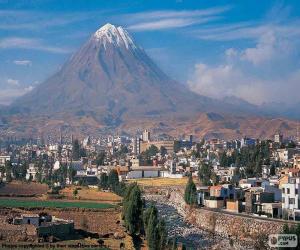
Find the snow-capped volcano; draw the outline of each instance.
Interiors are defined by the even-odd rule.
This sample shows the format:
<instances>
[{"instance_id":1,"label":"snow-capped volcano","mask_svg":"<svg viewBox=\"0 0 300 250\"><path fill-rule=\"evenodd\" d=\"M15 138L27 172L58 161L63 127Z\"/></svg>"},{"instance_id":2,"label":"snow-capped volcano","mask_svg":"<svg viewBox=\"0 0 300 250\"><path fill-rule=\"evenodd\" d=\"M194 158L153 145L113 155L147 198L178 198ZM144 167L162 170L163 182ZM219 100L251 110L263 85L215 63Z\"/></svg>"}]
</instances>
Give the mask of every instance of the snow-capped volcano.
<instances>
[{"instance_id":1,"label":"snow-capped volcano","mask_svg":"<svg viewBox=\"0 0 300 250\"><path fill-rule=\"evenodd\" d=\"M102 42L104 47L106 48L106 43L110 43L119 46L123 45L128 49L130 48L135 49L136 47L132 39L126 30L124 30L121 26L117 27L109 23L106 24L99 29L93 34L92 38L99 42Z\"/></svg>"},{"instance_id":2,"label":"snow-capped volcano","mask_svg":"<svg viewBox=\"0 0 300 250\"><path fill-rule=\"evenodd\" d=\"M199 96L191 92L182 85L169 78L148 56L143 49L136 45L128 32L121 27L117 27L111 24L106 24L94 33L91 37L64 65L60 71L41 84L28 94L16 101L14 105L22 106L31 112L53 114L65 112L72 113L78 113L78 111L88 111L98 115L105 123L114 124L126 117L137 117L159 115L175 115L192 113L196 109L195 102Z\"/></svg>"},{"instance_id":3,"label":"snow-capped volcano","mask_svg":"<svg viewBox=\"0 0 300 250\"><path fill-rule=\"evenodd\" d=\"M62 126L69 126L70 132L81 134L97 133L116 128L130 130L152 126L158 131L165 133L171 133L176 137L180 133L197 134L201 136L234 138L244 135L257 137L269 135L283 127L286 131L291 130L286 122L282 120L275 121L259 118L249 119L249 114L258 114L256 107L241 105L227 101L219 101L193 93L184 86L169 78L148 56L143 49L136 45L130 35L122 27L106 24L94 33L90 38L63 66L59 71L26 95L21 97L10 106L12 114L19 112L19 121L13 117L10 121L10 127L29 133L35 133L39 130L52 133L54 129ZM272 124L271 128L264 124Z\"/></svg>"}]
</instances>

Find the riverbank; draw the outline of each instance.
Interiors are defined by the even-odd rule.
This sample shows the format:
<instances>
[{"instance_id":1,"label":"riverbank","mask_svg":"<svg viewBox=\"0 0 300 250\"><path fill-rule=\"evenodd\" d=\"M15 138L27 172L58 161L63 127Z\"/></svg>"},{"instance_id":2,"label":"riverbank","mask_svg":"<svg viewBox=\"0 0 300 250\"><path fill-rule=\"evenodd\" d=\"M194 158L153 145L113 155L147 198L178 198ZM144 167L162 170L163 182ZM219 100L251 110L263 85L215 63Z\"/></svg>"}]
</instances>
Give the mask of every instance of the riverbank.
<instances>
[{"instance_id":1,"label":"riverbank","mask_svg":"<svg viewBox=\"0 0 300 250\"><path fill-rule=\"evenodd\" d=\"M178 242L182 243L186 245L187 249L234 249L238 250L247 249L253 249L253 241L248 240L241 241L231 237L225 237L202 229L192 224L187 222L184 216L180 210L175 204L170 201L166 195L160 194L145 194L145 198L148 204L154 201L159 211L159 213L164 219L166 223L169 238L176 238Z\"/></svg>"}]
</instances>

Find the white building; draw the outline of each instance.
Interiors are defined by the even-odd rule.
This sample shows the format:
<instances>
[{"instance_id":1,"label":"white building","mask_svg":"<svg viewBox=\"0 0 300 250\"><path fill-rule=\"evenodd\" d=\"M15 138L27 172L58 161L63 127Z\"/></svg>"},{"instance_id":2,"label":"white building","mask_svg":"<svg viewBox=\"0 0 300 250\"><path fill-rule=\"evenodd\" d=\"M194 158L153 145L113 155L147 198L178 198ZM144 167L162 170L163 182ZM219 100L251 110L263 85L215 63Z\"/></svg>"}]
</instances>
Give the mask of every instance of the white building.
<instances>
[{"instance_id":1,"label":"white building","mask_svg":"<svg viewBox=\"0 0 300 250\"><path fill-rule=\"evenodd\" d=\"M1 155L0 158L0 166L5 166L5 164L6 162L11 160L11 157L8 155Z\"/></svg>"},{"instance_id":2,"label":"white building","mask_svg":"<svg viewBox=\"0 0 300 250\"><path fill-rule=\"evenodd\" d=\"M152 178L159 177L160 175L161 168L151 167L146 166L142 166L138 168L131 168L131 169L130 173L129 171L126 177L127 179L131 179L148 178Z\"/></svg>"},{"instance_id":3,"label":"white building","mask_svg":"<svg viewBox=\"0 0 300 250\"><path fill-rule=\"evenodd\" d=\"M34 165L36 164L31 163L30 165L29 163L29 168L27 170L26 176L26 180L30 180L30 179L34 181L36 180L36 176L38 172L38 168Z\"/></svg>"},{"instance_id":4,"label":"white building","mask_svg":"<svg viewBox=\"0 0 300 250\"><path fill-rule=\"evenodd\" d=\"M299 150L300 149L291 148L287 148L289 149L279 149L277 150L275 155L275 159L285 163L287 163L291 160L293 159L294 154L300 153Z\"/></svg>"},{"instance_id":5,"label":"white building","mask_svg":"<svg viewBox=\"0 0 300 250\"><path fill-rule=\"evenodd\" d=\"M134 138L132 142L133 148L133 152L135 155L139 155L141 151L141 139L139 138Z\"/></svg>"},{"instance_id":6,"label":"white building","mask_svg":"<svg viewBox=\"0 0 300 250\"><path fill-rule=\"evenodd\" d=\"M142 135L142 140L146 142L149 142L150 140L150 131L146 130L145 129Z\"/></svg>"},{"instance_id":7,"label":"white building","mask_svg":"<svg viewBox=\"0 0 300 250\"><path fill-rule=\"evenodd\" d=\"M298 215L295 214L300 214L299 189L300 191L300 178L289 178L288 183L284 184L282 184L282 208L284 212L285 212L290 216L291 214L294 218Z\"/></svg>"},{"instance_id":8,"label":"white building","mask_svg":"<svg viewBox=\"0 0 300 250\"><path fill-rule=\"evenodd\" d=\"M277 143L281 144L283 140L283 135L279 133L277 134L275 134L274 137L274 142Z\"/></svg>"}]
</instances>

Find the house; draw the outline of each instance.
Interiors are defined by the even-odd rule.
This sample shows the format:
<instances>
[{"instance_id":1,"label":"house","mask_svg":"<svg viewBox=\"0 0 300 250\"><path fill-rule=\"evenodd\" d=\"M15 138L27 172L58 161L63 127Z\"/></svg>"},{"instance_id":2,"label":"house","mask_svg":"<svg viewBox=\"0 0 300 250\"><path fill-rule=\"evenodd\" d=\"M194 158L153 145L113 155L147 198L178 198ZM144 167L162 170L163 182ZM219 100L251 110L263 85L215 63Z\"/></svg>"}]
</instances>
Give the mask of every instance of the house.
<instances>
[{"instance_id":1,"label":"house","mask_svg":"<svg viewBox=\"0 0 300 250\"><path fill-rule=\"evenodd\" d=\"M200 197L201 199L203 196L204 200L204 204L206 207L213 208L222 208L225 206L226 202L227 199L232 200L236 199L236 191L234 187L230 184L225 184L221 185L211 186L209 189L209 197L206 196L204 192Z\"/></svg>"},{"instance_id":2,"label":"house","mask_svg":"<svg viewBox=\"0 0 300 250\"><path fill-rule=\"evenodd\" d=\"M47 214L23 214L19 216L15 216L12 221L13 226L14 225L32 225L35 229L35 236L39 238L43 238L45 239L51 237L49 236L53 236L60 239L63 239L70 235L74 234L74 222L71 220L66 220L58 218L55 217Z\"/></svg>"},{"instance_id":3,"label":"house","mask_svg":"<svg viewBox=\"0 0 300 250\"><path fill-rule=\"evenodd\" d=\"M7 155L0 155L0 166L5 166L6 162L11 160L11 156Z\"/></svg>"},{"instance_id":4,"label":"house","mask_svg":"<svg viewBox=\"0 0 300 250\"><path fill-rule=\"evenodd\" d=\"M197 187L197 201L198 205L203 206L204 206L204 200L208 197L210 196L210 186L199 186L201 187Z\"/></svg>"},{"instance_id":5,"label":"house","mask_svg":"<svg viewBox=\"0 0 300 250\"><path fill-rule=\"evenodd\" d=\"M36 180L36 176L38 172L38 167L36 166L34 165L36 164L30 163L28 168L27 171L26 176L26 180L31 180L35 181Z\"/></svg>"},{"instance_id":6,"label":"house","mask_svg":"<svg viewBox=\"0 0 300 250\"><path fill-rule=\"evenodd\" d=\"M237 213L242 212L242 201L240 200L227 200L226 203L226 210L230 212L234 212Z\"/></svg>"},{"instance_id":7,"label":"house","mask_svg":"<svg viewBox=\"0 0 300 250\"><path fill-rule=\"evenodd\" d=\"M295 154L293 157L293 167L299 169L300 169L300 154Z\"/></svg>"},{"instance_id":8,"label":"house","mask_svg":"<svg viewBox=\"0 0 300 250\"><path fill-rule=\"evenodd\" d=\"M211 197L209 197L204 200L204 206L209 208L220 209L224 207L224 200L219 198Z\"/></svg>"},{"instance_id":9,"label":"house","mask_svg":"<svg viewBox=\"0 0 300 250\"><path fill-rule=\"evenodd\" d=\"M300 217L300 205L299 198L300 182L300 178L296 177L288 177L288 182L282 185L282 207L283 213L287 214L289 218L290 215L295 219Z\"/></svg>"},{"instance_id":10,"label":"house","mask_svg":"<svg viewBox=\"0 0 300 250\"><path fill-rule=\"evenodd\" d=\"M282 162L287 164L288 163L292 160L294 155L300 153L298 148L284 148L282 149L277 149L277 151L275 153L275 160L278 160Z\"/></svg>"},{"instance_id":11,"label":"house","mask_svg":"<svg viewBox=\"0 0 300 250\"><path fill-rule=\"evenodd\" d=\"M22 214L21 216L22 222L21 220L21 224L29 224L33 225L37 227L39 226L39 215L37 214Z\"/></svg>"},{"instance_id":12,"label":"house","mask_svg":"<svg viewBox=\"0 0 300 250\"><path fill-rule=\"evenodd\" d=\"M252 138L248 138L246 137L242 139L241 142L241 147L255 146L256 144L256 139Z\"/></svg>"},{"instance_id":13,"label":"house","mask_svg":"<svg viewBox=\"0 0 300 250\"><path fill-rule=\"evenodd\" d=\"M228 168L218 168L214 169L214 171L221 183L222 182L237 182L239 179L237 175L235 175L236 167L230 167Z\"/></svg>"},{"instance_id":14,"label":"house","mask_svg":"<svg viewBox=\"0 0 300 250\"><path fill-rule=\"evenodd\" d=\"M126 179L126 177L130 171L128 166L118 166L116 169L118 173L120 181L121 180Z\"/></svg>"},{"instance_id":15,"label":"house","mask_svg":"<svg viewBox=\"0 0 300 250\"><path fill-rule=\"evenodd\" d=\"M282 206L280 202L270 202L266 203L261 203L261 206L258 207L258 209L257 213L259 214L263 214L270 217L275 218L281 218L282 216Z\"/></svg>"},{"instance_id":16,"label":"house","mask_svg":"<svg viewBox=\"0 0 300 250\"><path fill-rule=\"evenodd\" d=\"M252 187L246 190L245 191L245 212L250 213L258 213L261 209L258 207L262 206L262 203L270 203L274 202L274 193L264 191L264 189L260 187Z\"/></svg>"},{"instance_id":17,"label":"house","mask_svg":"<svg viewBox=\"0 0 300 250\"><path fill-rule=\"evenodd\" d=\"M227 198L230 199L234 199L236 198L236 194L235 189L232 184L224 184L222 185L211 186L210 189L210 196L213 197L225 199Z\"/></svg>"},{"instance_id":18,"label":"house","mask_svg":"<svg viewBox=\"0 0 300 250\"><path fill-rule=\"evenodd\" d=\"M259 187L263 186L267 184L269 184L269 180L259 179L255 177L252 178L242 179L239 181L239 186L242 188Z\"/></svg>"},{"instance_id":19,"label":"house","mask_svg":"<svg viewBox=\"0 0 300 250\"><path fill-rule=\"evenodd\" d=\"M154 167L144 166L140 166L142 167L135 168L131 168L126 177L126 179L130 179L145 178L152 178L159 177L160 175L160 171L164 170L162 168Z\"/></svg>"}]
</instances>

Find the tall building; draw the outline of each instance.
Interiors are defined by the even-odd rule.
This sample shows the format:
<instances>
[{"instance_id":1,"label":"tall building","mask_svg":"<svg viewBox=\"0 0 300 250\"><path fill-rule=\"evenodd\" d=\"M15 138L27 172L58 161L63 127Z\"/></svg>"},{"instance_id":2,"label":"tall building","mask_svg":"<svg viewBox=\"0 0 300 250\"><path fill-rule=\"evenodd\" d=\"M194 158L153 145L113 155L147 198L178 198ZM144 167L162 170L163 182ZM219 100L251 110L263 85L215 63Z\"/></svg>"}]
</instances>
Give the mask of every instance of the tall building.
<instances>
[{"instance_id":1,"label":"tall building","mask_svg":"<svg viewBox=\"0 0 300 250\"><path fill-rule=\"evenodd\" d=\"M150 130L149 132L146 128L146 131L145 129L142 135L142 140L146 142L150 141Z\"/></svg>"},{"instance_id":2,"label":"tall building","mask_svg":"<svg viewBox=\"0 0 300 250\"><path fill-rule=\"evenodd\" d=\"M141 151L141 139L137 137L138 138L134 138L133 141L133 152L135 155L139 155Z\"/></svg>"},{"instance_id":3,"label":"tall building","mask_svg":"<svg viewBox=\"0 0 300 250\"><path fill-rule=\"evenodd\" d=\"M283 135L279 133L278 133L274 135L274 142L276 143L281 144L283 140Z\"/></svg>"}]
</instances>

